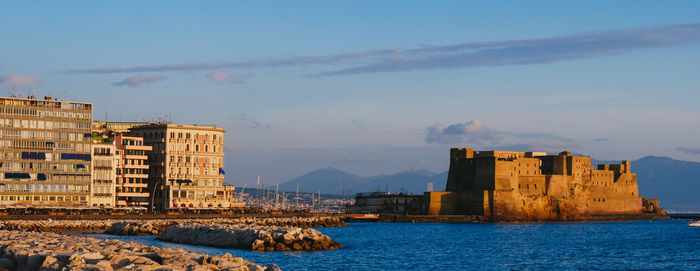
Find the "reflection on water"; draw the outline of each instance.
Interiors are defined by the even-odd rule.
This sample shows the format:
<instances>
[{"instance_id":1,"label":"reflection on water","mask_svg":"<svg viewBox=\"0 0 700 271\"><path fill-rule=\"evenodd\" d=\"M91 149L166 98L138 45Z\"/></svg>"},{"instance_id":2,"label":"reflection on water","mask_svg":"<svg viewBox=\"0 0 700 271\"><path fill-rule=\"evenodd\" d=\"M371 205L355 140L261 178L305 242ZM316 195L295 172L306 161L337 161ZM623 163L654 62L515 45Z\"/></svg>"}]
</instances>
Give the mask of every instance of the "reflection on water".
<instances>
[{"instance_id":1,"label":"reflection on water","mask_svg":"<svg viewBox=\"0 0 700 271\"><path fill-rule=\"evenodd\" d=\"M700 269L700 227L688 227L688 219L660 221L570 223L473 224L437 224L353 223L350 227L328 228L317 229L342 244L344 248L339 250L308 252L257 252L244 250L215 248L175 244L157 241L154 236L115 236L91 234L90 237L116 239L165 248L183 249L188 251L211 254L221 254L228 253L264 265L275 263L285 270L412 270L536 269L579 270L641 269L654 270L668 269L695 270Z\"/></svg>"}]
</instances>

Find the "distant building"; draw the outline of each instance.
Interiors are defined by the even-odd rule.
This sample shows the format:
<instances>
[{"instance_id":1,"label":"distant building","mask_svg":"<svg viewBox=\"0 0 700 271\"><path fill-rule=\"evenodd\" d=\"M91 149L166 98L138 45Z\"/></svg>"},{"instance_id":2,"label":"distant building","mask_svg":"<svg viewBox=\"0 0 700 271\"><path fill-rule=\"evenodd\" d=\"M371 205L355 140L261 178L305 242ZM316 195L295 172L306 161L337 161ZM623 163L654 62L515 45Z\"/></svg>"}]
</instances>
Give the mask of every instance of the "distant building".
<instances>
[{"instance_id":1,"label":"distant building","mask_svg":"<svg viewBox=\"0 0 700 271\"><path fill-rule=\"evenodd\" d=\"M144 141L142 137L134 135L117 133L114 138L116 153L118 160L116 172L116 207L138 207L147 208L150 203L150 196L148 178L149 167L146 153L152 150L151 146L144 145Z\"/></svg>"},{"instance_id":2,"label":"distant building","mask_svg":"<svg viewBox=\"0 0 700 271\"><path fill-rule=\"evenodd\" d=\"M497 220L564 220L597 215L630 215L642 213L642 199L638 193L636 174L632 173L630 161L624 161L620 164L608 164L598 165L597 169L592 166L590 157L574 155L568 152L562 152L557 155L533 152L487 151L475 151L470 148L451 148L449 173L445 192L425 192L426 209L429 214L459 214L484 216ZM654 206L658 207L658 201Z\"/></svg>"},{"instance_id":3,"label":"distant building","mask_svg":"<svg viewBox=\"0 0 700 271\"><path fill-rule=\"evenodd\" d=\"M165 124L153 124L130 128L134 133L144 138L145 145L152 146L153 150L146 153L151 167L149 178L151 183L154 187L154 205L156 209L163 210L175 208L185 208L198 209L240 207L244 205L236 201L234 195L234 187L223 184L225 173L223 159L224 136L225 130L217 127Z\"/></svg>"},{"instance_id":4,"label":"distant building","mask_svg":"<svg viewBox=\"0 0 700 271\"><path fill-rule=\"evenodd\" d=\"M92 182L90 192L90 205L94 207L115 207L116 177L116 169L119 159L116 153L114 142L110 141L106 141L101 138L93 141L92 150Z\"/></svg>"},{"instance_id":5,"label":"distant building","mask_svg":"<svg viewBox=\"0 0 700 271\"><path fill-rule=\"evenodd\" d=\"M117 122L97 121L93 121L91 124L92 131L102 133L128 133L131 128L151 124L148 122Z\"/></svg>"},{"instance_id":6,"label":"distant building","mask_svg":"<svg viewBox=\"0 0 700 271\"><path fill-rule=\"evenodd\" d=\"M91 137L92 104L86 103L54 100L49 95L43 99L27 98L0 98L0 204L39 206L86 206L90 195L92 154Z\"/></svg>"},{"instance_id":7,"label":"distant building","mask_svg":"<svg viewBox=\"0 0 700 271\"><path fill-rule=\"evenodd\" d=\"M415 213L421 212L423 203L423 195L416 195L394 194L383 192L373 192L369 193L358 193L355 197L355 204L346 206L345 213L390 213L394 214Z\"/></svg>"}]
</instances>

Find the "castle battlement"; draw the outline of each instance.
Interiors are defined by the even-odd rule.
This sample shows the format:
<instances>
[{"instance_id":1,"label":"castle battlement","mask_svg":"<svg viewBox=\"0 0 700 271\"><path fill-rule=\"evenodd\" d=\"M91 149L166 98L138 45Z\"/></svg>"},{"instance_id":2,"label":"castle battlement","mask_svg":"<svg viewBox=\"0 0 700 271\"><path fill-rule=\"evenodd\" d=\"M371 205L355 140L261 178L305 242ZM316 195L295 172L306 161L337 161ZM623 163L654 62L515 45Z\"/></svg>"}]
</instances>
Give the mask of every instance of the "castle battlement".
<instances>
[{"instance_id":1,"label":"castle battlement","mask_svg":"<svg viewBox=\"0 0 700 271\"><path fill-rule=\"evenodd\" d=\"M578 216L626 214L640 214L642 210L642 200L638 193L636 174L631 172L631 162L623 161L619 164L602 164L594 167L589 156L574 155L566 150L554 155L549 155L544 152L520 152L489 150L485 151L476 151L471 148L452 148L450 152L450 167L447 181L446 192L436 196L428 195L431 199L430 214L456 214L479 215L508 220L572 219Z\"/></svg>"}]
</instances>

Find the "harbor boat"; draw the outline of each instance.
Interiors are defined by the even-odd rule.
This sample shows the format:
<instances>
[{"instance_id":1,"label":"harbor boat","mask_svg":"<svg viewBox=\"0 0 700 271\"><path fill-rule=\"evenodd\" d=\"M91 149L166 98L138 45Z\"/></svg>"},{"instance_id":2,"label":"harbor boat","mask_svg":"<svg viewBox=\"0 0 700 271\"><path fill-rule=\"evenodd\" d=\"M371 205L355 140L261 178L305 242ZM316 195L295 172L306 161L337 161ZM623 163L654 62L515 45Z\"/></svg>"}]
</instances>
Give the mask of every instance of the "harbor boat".
<instances>
[{"instance_id":1,"label":"harbor boat","mask_svg":"<svg viewBox=\"0 0 700 271\"><path fill-rule=\"evenodd\" d=\"M696 221L691 221L689 224L689 226L693 226L700 227L700 220L694 220Z\"/></svg>"}]
</instances>

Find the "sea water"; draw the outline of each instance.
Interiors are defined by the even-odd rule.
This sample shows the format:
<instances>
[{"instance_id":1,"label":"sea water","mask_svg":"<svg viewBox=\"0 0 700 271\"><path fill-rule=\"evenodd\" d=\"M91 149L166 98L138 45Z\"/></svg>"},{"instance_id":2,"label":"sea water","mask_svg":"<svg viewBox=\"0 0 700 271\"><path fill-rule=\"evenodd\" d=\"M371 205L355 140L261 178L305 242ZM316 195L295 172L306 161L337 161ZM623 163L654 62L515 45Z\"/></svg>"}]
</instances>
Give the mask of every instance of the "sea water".
<instances>
[{"instance_id":1,"label":"sea water","mask_svg":"<svg viewBox=\"0 0 700 271\"><path fill-rule=\"evenodd\" d=\"M700 227L688 227L689 220L677 219L661 221L559 223L526 223L492 224L480 223L458 224L426 223L351 223L349 227L326 228L315 228L345 246L338 250L307 252L259 252L235 249L226 249L166 243L155 240L155 236L115 236L96 234L88 235L95 238L116 239L165 248L181 248L187 251L217 255L228 253L262 265L274 263L284 270L509 270L700 270Z\"/></svg>"}]
</instances>

